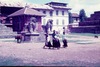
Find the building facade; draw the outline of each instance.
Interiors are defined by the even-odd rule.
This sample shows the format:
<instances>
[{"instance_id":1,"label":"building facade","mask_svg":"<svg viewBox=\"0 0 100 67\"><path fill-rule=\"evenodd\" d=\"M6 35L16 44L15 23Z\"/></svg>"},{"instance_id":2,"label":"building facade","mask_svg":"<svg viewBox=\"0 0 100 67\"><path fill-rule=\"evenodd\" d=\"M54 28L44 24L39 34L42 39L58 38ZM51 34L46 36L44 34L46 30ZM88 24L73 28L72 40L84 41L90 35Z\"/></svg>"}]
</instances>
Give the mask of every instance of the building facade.
<instances>
[{"instance_id":1,"label":"building facade","mask_svg":"<svg viewBox=\"0 0 100 67\"><path fill-rule=\"evenodd\" d=\"M73 27L78 27L79 25L79 21L80 23L79 19L79 15L76 13L72 13L72 23L68 25L71 25Z\"/></svg>"},{"instance_id":2,"label":"building facade","mask_svg":"<svg viewBox=\"0 0 100 67\"><path fill-rule=\"evenodd\" d=\"M42 25L46 25L46 24L50 18L51 19L53 20L53 29L51 30L62 31L63 27L66 27L67 28L68 23L69 25L69 15L68 14L70 9L71 11L71 8L68 8L66 3L56 2L48 2L50 3L46 3L45 5L35 5L37 4L33 5L30 5L30 7L35 9L45 14L46 14L46 16L41 18L42 22ZM34 8L34 6L35 6L35 7Z\"/></svg>"},{"instance_id":3,"label":"building facade","mask_svg":"<svg viewBox=\"0 0 100 67\"><path fill-rule=\"evenodd\" d=\"M61 31L63 28L63 27L67 27L67 26L69 23L69 17L68 19L69 15L68 17L68 10L69 12L70 8L68 8L66 3L55 2L52 2L45 4L51 7L52 7L53 10L49 11L44 11L44 12L46 15L46 17L42 17L42 25L45 25L48 20L51 19L53 20L53 30Z\"/></svg>"},{"instance_id":4,"label":"building facade","mask_svg":"<svg viewBox=\"0 0 100 67\"><path fill-rule=\"evenodd\" d=\"M92 15L88 18L86 18L84 22L79 22L79 26L77 27L72 27L72 26L69 28L71 32L78 33L96 33L94 34L100 33L100 11L95 11L94 14L90 14Z\"/></svg>"},{"instance_id":5,"label":"building facade","mask_svg":"<svg viewBox=\"0 0 100 67\"><path fill-rule=\"evenodd\" d=\"M54 20L53 21L53 30L58 30L56 31L61 30L64 28L62 27L67 27L67 26L69 23L69 19L68 15L69 17L68 13L70 9L71 11L71 8L68 8L66 3L56 2L51 2L44 4L32 4L26 3L28 4L23 4L19 3L13 4L4 3L0 2L0 5L1 9L0 7L1 13L0 12L1 18L0 16L1 20L0 18L1 22L6 23L5 19L6 20L5 18L10 14L26 6L28 6L30 8L36 9L36 10L41 12L45 14L46 16L41 18L41 25L46 25L47 21L50 19ZM2 18L5 17L4 19Z\"/></svg>"}]
</instances>

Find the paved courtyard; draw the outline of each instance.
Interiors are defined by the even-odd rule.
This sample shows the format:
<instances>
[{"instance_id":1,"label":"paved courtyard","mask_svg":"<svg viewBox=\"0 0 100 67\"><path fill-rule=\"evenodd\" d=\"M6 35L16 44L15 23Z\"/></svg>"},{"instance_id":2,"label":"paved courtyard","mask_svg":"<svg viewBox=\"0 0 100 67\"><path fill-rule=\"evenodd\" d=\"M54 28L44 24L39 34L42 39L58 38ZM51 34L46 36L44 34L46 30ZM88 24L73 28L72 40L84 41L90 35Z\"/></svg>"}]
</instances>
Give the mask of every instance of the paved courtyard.
<instances>
[{"instance_id":1,"label":"paved courtyard","mask_svg":"<svg viewBox=\"0 0 100 67\"><path fill-rule=\"evenodd\" d=\"M9 39L0 39L0 66L92 66L92 67L96 66L100 66L100 36L99 38L95 38L91 36L74 35L66 35L68 40L68 47L66 48L62 48L62 47L59 49L43 49L44 43L45 42L39 43L41 42L36 43L32 42L28 43L19 43L21 44L16 43L16 42L13 38ZM62 46L62 43L61 44Z\"/></svg>"}]
</instances>

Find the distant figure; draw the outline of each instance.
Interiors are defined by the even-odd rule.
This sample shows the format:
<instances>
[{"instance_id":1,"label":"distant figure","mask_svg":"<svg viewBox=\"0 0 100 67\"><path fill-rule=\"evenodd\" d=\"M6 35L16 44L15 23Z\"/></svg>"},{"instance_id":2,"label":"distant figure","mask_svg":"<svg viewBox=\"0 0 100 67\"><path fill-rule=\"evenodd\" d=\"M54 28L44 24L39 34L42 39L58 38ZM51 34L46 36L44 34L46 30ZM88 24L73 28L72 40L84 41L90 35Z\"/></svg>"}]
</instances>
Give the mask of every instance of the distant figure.
<instances>
[{"instance_id":1,"label":"distant figure","mask_svg":"<svg viewBox=\"0 0 100 67\"><path fill-rule=\"evenodd\" d=\"M53 39L53 48L55 48L59 49L60 47L60 42L58 37L57 39L56 35Z\"/></svg>"},{"instance_id":2,"label":"distant figure","mask_svg":"<svg viewBox=\"0 0 100 67\"><path fill-rule=\"evenodd\" d=\"M67 44L67 39L65 37L63 40L63 46L64 48L69 46Z\"/></svg>"},{"instance_id":3,"label":"distant figure","mask_svg":"<svg viewBox=\"0 0 100 67\"><path fill-rule=\"evenodd\" d=\"M65 27L63 27L63 35L65 35Z\"/></svg>"},{"instance_id":4,"label":"distant figure","mask_svg":"<svg viewBox=\"0 0 100 67\"><path fill-rule=\"evenodd\" d=\"M19 35L15 36L15 39L17 39L17 43L21 43L22 41L22 35L21 34L17 34Z\"/></svg>"},{"instance_id":5,"label":"distant figure","mask_svg":"<svg viewBox=\"0 0 100 67\"><path fill-rule=\"evenodd\" d=\"M98 36L96 35L93 37L98 38Z\"/></svg>"}]
</instances>

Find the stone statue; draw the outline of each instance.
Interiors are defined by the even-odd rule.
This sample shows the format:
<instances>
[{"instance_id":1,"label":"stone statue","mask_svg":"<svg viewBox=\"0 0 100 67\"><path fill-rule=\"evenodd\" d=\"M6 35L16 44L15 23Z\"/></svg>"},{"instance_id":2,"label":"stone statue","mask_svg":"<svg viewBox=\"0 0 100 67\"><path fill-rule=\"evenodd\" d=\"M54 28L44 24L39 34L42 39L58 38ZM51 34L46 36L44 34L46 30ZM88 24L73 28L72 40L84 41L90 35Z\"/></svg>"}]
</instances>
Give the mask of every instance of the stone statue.
<instances>
[{"instance_id":1,"label":"stone statue","mask_svg":"<svg viewBox=\"0 0 100 67\"><path fill-rule=\"evenodd\" d=\"M52 24L53 20L49 19L47 22L46 27L45 25L45 30L46 34L48 31L52 31L53 22Z\"/></svg>"},{"instance_id":2,"label":"stone statue","mask_svg":"<svg viewBox=\"0 0 100 67\"><path fill-rule=\"evenodd\" d=\"M49 34L49 31L52 31L52 27L53 23L52 25L53 20L49 19L47 22L46 26L45 27L45 34L46 32L45 37L45 43L47 43L47 38Z\"/></svg>"},{"instance_id":3,"label":"stone statue","mask_svg":"<svg viewBox=\"0 0 100 67\"><path fill-rule=\"evenodd\" d=\"M33 17L31 18L30 19L25 25L25 29L27 29L27 32L31 33L35 31L36 25L36 18Z\"/></svg>"}]
</instances>

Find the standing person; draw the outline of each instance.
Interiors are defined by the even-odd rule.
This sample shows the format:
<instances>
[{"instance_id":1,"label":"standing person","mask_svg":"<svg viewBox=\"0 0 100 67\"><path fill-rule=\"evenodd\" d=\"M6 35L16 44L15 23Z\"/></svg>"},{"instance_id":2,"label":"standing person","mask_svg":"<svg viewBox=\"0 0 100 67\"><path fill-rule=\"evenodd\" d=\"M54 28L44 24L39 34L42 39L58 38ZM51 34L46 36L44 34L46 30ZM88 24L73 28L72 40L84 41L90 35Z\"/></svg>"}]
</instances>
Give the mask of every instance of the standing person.
<instances>
[{"instance_id":1,"label":"standing person","mask_svg":"<svg viewBox=\"0 0 100 67\"><path fill-rule=\"evenodd\" d=\"M64 48L69 46L67 44L67 39L65 37L63 40L63 46Z\"/></svg>"},{"instance_id":2,"label":"standing person","mask_svg":"<svg viewBox=\"0 0 100 67\"><path fill-rule=\"evenodd\" d=\"M52 38L55 38L56 32L57 31L53 30Z\"/></svg>"},{"instance_id":3,"label":"standing person","mask_svg":"<svg viewBox=\"0 0 100 67\"><path fill-rule=\"evenodd\" d=\"M63 35L65 35L65 27L63 27Z\"/></svg>"}]
</instances>

